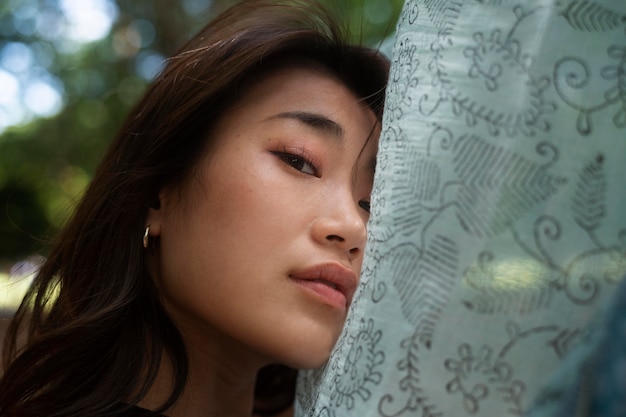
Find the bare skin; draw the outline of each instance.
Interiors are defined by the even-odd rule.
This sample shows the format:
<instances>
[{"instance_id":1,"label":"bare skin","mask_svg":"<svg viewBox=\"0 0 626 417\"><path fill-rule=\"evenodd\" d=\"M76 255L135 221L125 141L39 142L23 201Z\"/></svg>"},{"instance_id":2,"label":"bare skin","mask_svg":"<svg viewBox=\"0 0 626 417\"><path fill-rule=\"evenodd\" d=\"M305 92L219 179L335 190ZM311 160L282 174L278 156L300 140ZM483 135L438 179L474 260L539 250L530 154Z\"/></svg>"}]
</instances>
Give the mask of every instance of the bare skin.
<instances>
[{"instance_id":1,"label":"bare skin","mask_svg":"<svg viewBox=\"0 0 626 417\"><path fill-rule=\"evenodd\" d=\"M183 190L164 189L160 194L160 208L150 210L147 221L152 239L159 237L159 248L149 263L149 269L162 294L163 302L182 333L189 353L190 373L187 385L179 401L166 414L171 417L251 417L256 372L266 364L281 363L298 369L319 367L327 360L343 326L350 300L358 282L366 237L369 198L373 179L373 165L378 131L374 114L339 81L323 70L291 65L272 72L250 88L246 96L220 120L212 134L216 135L216 144L204 158L196 174ZM153 388L140 406L150 409L161 403L169 392L172 375L165 362ZM341 285L316 282L311 277L319 271L341 279ZM284 416L294 414L289 409Z\"/></svg>"}]
</instances>

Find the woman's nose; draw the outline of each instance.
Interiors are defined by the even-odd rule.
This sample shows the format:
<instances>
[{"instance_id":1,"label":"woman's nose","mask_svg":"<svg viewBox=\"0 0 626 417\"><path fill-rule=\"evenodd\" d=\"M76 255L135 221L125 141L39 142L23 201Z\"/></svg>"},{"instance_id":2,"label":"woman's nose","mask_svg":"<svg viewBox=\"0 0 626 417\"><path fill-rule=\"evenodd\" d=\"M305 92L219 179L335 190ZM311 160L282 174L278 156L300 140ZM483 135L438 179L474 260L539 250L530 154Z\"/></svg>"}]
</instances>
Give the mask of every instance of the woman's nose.
<instances>
[{"instance_id":1,"label":"woman's nose","mask_svg":"<svg viewBox=\"0 0 626 417\"><path fill-rule=\"evenodd\" d=\"M327 245L334 246L351 261L362 254L366 241L366 220L363 215L358 211L362 210L353 199L343 199L341 200L327 201L323 211L313 226L313 231L314 239L323 245Z\"/></svg>"}]
</instances>

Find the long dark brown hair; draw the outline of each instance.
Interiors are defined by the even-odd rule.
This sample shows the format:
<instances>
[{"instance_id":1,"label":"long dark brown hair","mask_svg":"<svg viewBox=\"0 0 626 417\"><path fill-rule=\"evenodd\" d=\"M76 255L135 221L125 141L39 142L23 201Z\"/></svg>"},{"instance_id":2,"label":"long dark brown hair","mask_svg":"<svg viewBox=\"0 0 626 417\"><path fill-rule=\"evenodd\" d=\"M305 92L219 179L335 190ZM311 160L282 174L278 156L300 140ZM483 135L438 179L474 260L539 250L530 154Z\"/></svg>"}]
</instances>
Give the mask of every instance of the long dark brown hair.
<instances>
[{"instance_id":1,"label":"long dark brown hair","mask_svg":"<svg viewBox=\"0 0 626 417\"><path fill-rule=\"evenodd\" d=\"M388 61L373 49L348 44L347 34L325 8L311 2L252 0L238 4L215 19L169 60L165 68L131 112L112 143L71 219L56 239L48 256L12 320L4 345L3 359L4 373L0 381L0 416L101 416L112 415L142 400L154 382L164 355L171 360L175 378L171 394L158 411L166 410L176 401L184 388L188 370L188 359L181 335L159 300L159 294L146 269L142 237L148 209L158 203L158 194L165 186L181 184L189 178L211 140L207 133L228 104L236 101L241 89L261 72L270 71L283 60L305 59L323 65L341 80L381 118L388 67ZM259 373L255 401L257 413L272 414L293 401L294 373L284 367L272 366Z\"/></svg>"}]
</instances>

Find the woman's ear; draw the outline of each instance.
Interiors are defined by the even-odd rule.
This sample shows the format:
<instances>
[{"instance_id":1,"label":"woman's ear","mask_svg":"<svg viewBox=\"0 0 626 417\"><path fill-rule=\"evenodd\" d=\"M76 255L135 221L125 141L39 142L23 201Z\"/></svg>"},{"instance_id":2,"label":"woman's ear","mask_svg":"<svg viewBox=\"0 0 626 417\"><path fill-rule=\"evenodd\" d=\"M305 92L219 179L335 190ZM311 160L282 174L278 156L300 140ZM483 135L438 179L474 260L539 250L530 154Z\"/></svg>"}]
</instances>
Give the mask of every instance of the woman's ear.
<instances>
[{"instance_id":1,"label":"woman's ear","mask_svg":"<svg viewBox=\"0 0 626 417\"><path fill-rule=\"evenodd\" d=\"M149 237L156 237L160 236L161 232L162 221L163 215L161 200L163 192L161 192L150 207L147 214L145 226L146 228L150 227L148 233Z\"/></svg>"}]
</instances>

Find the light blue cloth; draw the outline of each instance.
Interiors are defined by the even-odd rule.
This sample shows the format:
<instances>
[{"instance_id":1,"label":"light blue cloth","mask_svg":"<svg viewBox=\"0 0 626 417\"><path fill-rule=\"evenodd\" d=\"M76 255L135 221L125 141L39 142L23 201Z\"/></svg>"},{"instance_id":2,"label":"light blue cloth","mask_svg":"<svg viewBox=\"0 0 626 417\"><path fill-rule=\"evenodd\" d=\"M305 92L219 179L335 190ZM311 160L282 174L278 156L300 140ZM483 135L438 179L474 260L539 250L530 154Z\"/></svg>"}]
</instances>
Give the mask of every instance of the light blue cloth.
<instances>
[{"instance_id":1,"label":"light blue cloth","mask_svg":"<svg viewBox=\"0 0 626 417\"><path fill-rule=\"evenodd\" d=\"M405 3L397 31L373 196L367 251L361 281L343 333L328 364L322 369L301 374L297 395L296 415L311 417L380 417L402 416L437 417L482 416L486 417L567 415L579 405L579 387L591 388L588 415L603 415L616 395L602 387L613 384L611 370L624 341L603 345L604 312L626 272L626 0L412 0ZM583 368L599 373L592 381L580 377ZM598 349L608 349L596 363Z\"/></svg>"}]
</instances>

